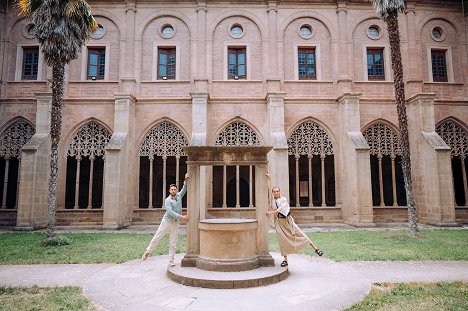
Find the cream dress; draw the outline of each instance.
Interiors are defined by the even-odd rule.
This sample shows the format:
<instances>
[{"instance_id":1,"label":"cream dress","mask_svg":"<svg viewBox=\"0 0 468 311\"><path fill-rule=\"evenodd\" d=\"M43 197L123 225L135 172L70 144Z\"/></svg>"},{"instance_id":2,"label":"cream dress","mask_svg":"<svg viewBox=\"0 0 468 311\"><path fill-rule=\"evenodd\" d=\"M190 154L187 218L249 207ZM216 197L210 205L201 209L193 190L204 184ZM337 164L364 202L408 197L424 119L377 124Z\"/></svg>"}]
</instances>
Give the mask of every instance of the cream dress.
<instances>
[{"instance_id":1,"label":"cream dress","mask_svg":"<svg viewBox=\"0 0 468 311\"><path fill-rule=\"evenodd\" d=\"M312 242L301 230L296 224L292 216L288 216L285 218L280 218L276 215L274 215L274 222L281 253L282 256L284 256L295 253L304 248ZM272 205L272 209L278 211L285 216L289 214L290 207L285 197L281 197L277 199L273 199Z\"/></svg>"}]
</instances>

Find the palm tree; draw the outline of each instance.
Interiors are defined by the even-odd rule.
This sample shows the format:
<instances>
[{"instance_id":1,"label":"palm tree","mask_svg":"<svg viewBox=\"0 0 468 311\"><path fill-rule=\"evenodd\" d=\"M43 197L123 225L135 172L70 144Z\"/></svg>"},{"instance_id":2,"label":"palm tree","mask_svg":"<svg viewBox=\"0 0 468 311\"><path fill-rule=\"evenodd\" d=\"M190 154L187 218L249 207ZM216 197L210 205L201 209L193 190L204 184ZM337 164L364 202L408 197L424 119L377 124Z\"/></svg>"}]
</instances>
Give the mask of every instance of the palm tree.
<instances>
[{"instance_id":1,"label":"palm tree","mask_svg":"<svg viewBox=\"0 0 468 311\"><path fill-rule=\"evenodd\" d=\"M415 238L419 232L417 223L417 219L413 194L413 189L411 175L410 150L409 146L408 123L405 102L405 94L403 76L403 72L401 60L400 41L398 21L398 13L404 11L405 7L404 0L370 0L379 15L387 24L387 29L389 36L391 55L391 59L394 78L395 97L397 105L397 109L400 132L400 136L402 156L402 167L408 207L408 215L411 233Z\"/></svg>"},{"instance_id":2,"label":"palm tree","mask_svg":"<svg viewBox=\"0 0 468 311\"><path fill-rule=\"evenodd\" d=\"M55 235L56 194L58 169L58 145L60 140L61 132L64 79L64 68L71 60L76 59L84 43L97 28L97 24L91 13L91 9L86 0L18 0L17 4L20 14L30 18L35 28L35 34L41 46L41 50L47 65L52 67L52 100L51 123L51 152L48 211L47 239L52 239Z\"/></svg>"}]
</instances>

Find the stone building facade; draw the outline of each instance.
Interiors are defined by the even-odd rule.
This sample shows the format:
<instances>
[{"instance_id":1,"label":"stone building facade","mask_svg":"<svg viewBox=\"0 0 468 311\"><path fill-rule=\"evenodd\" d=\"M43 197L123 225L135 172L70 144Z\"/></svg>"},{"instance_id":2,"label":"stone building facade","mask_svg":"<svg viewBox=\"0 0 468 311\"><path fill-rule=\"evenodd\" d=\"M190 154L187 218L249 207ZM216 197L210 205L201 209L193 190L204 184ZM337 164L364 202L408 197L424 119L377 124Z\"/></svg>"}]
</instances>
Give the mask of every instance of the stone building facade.
<instances>
[{"instance_id":1,"label":"stone building facade","mask_svg":"<svg viewBox=\"0 0 468 311\"><path fill-rule=\"evenodd\" d=\"M62 225L98 225L115 228L136 224L158 224L164 211L161 207L170 183L180 184L187 169L184 146L272 146L268 159L273 182L290 201L298 224L341 222L358 226L407 221L407 208L401 169L397 119L388 36L385 23L379 19L367 0L282 0L244 1L212 0L199 1L127 0L99 1L89 0L94 15L100 26L77 59L66 67L65 93L58 187L57 224ZM407 1L407 9L399 18L416 206L420 222L438 225L453 225L468 221L467 161L468 149L468 53L467 44L468 22L460 1ZM0 224L34 229L46 224L50 140L49 136L51 96L50 92L51 70L45 65L34 35L34 27L4 2L0 18L0 172L1 190ZM199 179L202 188L197 199L208 217L255 217L255 167L218 166L201 168Z\"/></svg>"}]
</instances>

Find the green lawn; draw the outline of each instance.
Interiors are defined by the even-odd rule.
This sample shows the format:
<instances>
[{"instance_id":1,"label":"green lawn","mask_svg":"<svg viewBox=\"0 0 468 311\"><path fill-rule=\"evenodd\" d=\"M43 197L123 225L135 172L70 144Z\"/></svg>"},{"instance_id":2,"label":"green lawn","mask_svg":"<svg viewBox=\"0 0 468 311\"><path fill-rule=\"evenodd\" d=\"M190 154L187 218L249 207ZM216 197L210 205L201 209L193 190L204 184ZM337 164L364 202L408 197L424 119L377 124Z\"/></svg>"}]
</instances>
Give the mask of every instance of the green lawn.
<instances>
[{"instance_id":1,"label":"green lawn","mask_svg":"<svg viewBox=\"0 0 468 311\"><path fill-rule=\"evenodd\" d=\"M443 229L431 230L421 231L421 236L417 239L412 239L407 230L365 231L351 231L308 233L313 242L325 252L325 257L338 261L351 260L468 260L468 230L458 229ZM17 232L0 234L0 264L74 263L121 263L126 261L140 258L152 237L152 234L102 233L70 233L64 235L72 240L71 244L58 247L44 247L39 244L44 238L44 233ZM168 254L168 237L165 236L152 255L163 254ZM180 235L177 247L177 252L185 252L186 236ZM279 251L275 234L270 234L270 250L275 252ZM312 248L307 248L300 252L304 254L313 254Z\"/></svg>"},{"instance_id":2,"label":"green lawn","mask_svg":"<svg viewBox=\"0 0 468 311\"><path fill-rule=\"evenodd\" d=\"M16 311L20 310L37 311L61 311L65 310L70 311L86 311L97 310L83 294L81 289L77 287L45 288L35 287L0 287L0 310L5 311Z\"/></svg>"},{"instance_id":3,"label":"green lawn","mask_svg":"<svg viewBox=\"0 0 468 311\"><path fill-rule=\"evenodd\" d=\"M360 302L347 309L347 311L391 311L400 310L423 311L431 310L432 311L446 310L455 311L463 311L468 310L468 283L464 282L456 282L452 283L446 283L424 284L418 283L396 284L381 284L373 286L372 292Z\"/></svg>"}]
</instances>

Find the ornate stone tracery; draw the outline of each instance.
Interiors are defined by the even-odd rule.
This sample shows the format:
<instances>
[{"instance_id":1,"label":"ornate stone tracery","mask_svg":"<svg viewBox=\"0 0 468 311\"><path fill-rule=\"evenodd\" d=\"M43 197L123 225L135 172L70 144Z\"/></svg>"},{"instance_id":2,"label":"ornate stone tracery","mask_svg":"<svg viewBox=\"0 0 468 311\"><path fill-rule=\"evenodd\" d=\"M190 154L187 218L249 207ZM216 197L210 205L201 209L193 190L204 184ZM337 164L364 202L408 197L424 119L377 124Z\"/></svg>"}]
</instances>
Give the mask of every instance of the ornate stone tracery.
<instances>
[{"instance_id":1,"label":"ornate stone tracery","mask_svg":"<svg viewBox=\"0 0 468 311\"><path fill-rule=\"evenodd\" d=\"M451 157L455 157L458 156L464 159L468 156L468 136L465 130L455 122L450 120L448 120L437 126L436 131L451 148Z\"/></svg>"},{"instance_id":2,"label":"ornate stone tracery","mask_svg":"<svg viewBox=\"0 0 468 311\"><path fill-rule=\"evenodd\" d=\"M447 120L437 126L436 131L449 146L451 150L452 166L452 170L454 185L455 202L457 206L468 206L468 179L466 169L467 164L465 163L468 156L468 135L464 128L454 121L452 120Z\"/></svg>"},{"instance_id":3,"label":"ornate stone tracery","mask_svg":"<svg viewBox=\"0 0 468 311\"><path fill-rule=\"evenodd\" d=\"M185 156L186 154L181 147L188 146L188 140L180 130L170 122L163 121L152 128L146 136L141 145L140 150L140 156L147 156L151 158L155 156Z\"/></svg>"},{"instance_id":4,"label":"ornate stone tracery","mask_svg":"<svg viewBox=\"0 0 468 311\"><path fill-rule=\"evenodd\" d=\"M372 178L372 183L375 193L373 193L373 205L382 207L386 206L384 193L390 193L393 203L386 205L391 205L395 207L399 205L398 200L398 193L404 193L404 190L400 184L397 185L397 176L401 176L401 169L398 165L397 156L401 156L401 152L400 139L398 133L390 127L382 122L378 122L366 129L363 134L370 147L370 155L377 157L377 166L373 166L371 157L371 171L374 169L379 171L374 176L379 176ZM384 187L384 176L390 176L391 180L388 180L392 187ZM384 158L389 157L391 166L390 168L383 164ZM400 200L402 204L406 204L406 200Z\"/></svg>"},{"instance_id":5,"label":"ornate stone tracery","mask_svg":"<svg viewBox=\"0 0 468 311\"><path fill-rule=\"evenodd\" d=\"M216 140L215 145L226 146L260 146L260 141L256 133L250 126L244 123L240 122L233 122L226 127L218 136Z\"/></svg>"},{"instance_id":6,"label":"ornate stone tracery","mask_svg":"<svg viewBox=\"0 0 468 311\"><path fill-rule=\"evenodd\" d=\"M111 137L111 133L105 128L97 122L91 121L80 128L80 129L74 136L69 145L67 152L67 156L78 158L85 157L94 157L103 156L105 152L105 147L109 141Z\"/></svg>"},{"instance_id":7,"label":"ornate stone tracery","mask_svg":"<svg viewBox=\"0 0 468 311\"><path fill-rule=\"evenodd\" d=\"M289 165L291 170L295 170L295 182L290 184L290 188L295 190L295 207L301 207L300 197L308 197L308 207L313 207L313 187L317 187L319 183L321 192L316 195L321 197L321 207L327 206L327 198L334 198L328 202L334 201L335 194L334 191L334 167L326 169L325 159L329 156L334 161L333 157L334 153L333 145L327 133L317 123L308 121L303 123L292 132L287 141L288 145L288 154L294 156L294 160L290 158ZM301 156L307 156L307 168L301 165ZM320 176L318 176L317 181L313 182L314 177L313 172L320 170ZM319 156L320 160L318 165L313 163L313 156ZM307 180L302 180L300 176L307 176ZM300 191L301 184L304 185Z\"/></svg>"},{"instance_id":8,"label":"ornate stone tracery","mask_svg":"<svg viewBox=\"0 0 468 311\"><path fill-rule=\"evenodd\" d=\"M376 123L367 129L363 134L367 141L370 147L370 154L378 156L388 155L394 157L397 155L401 155L400 141L397 133L387 125L383 123Z\"/></svg>"},{"instance_id":9,"label":"ornate stone tracery","mask_svg":"<svg viewBox=\"0 0 468 311\"><path fill-rule=\"evenodd\" d=\"M310 156L313 155L318 155L322 156L334 154L333 147L332 143L327 133L317 124L313 122L305 122L298 127L290 136L287 141L289 147L288 150L288 154L297 156L304 155Z\"/></svg>"},{"instance_id":10,"label":"ornate stone tracery","mask_svg":"<svg viewBox=\"0 0 468 311\"><path fill-rule=\"evenodd\" d=\"M11 124L1 135L0 138L0 157L9 158L16 157L21 158L20 150L26 143L34 134L35 130L27 121L20 119Z\"/></svg>"}]
</instances>

